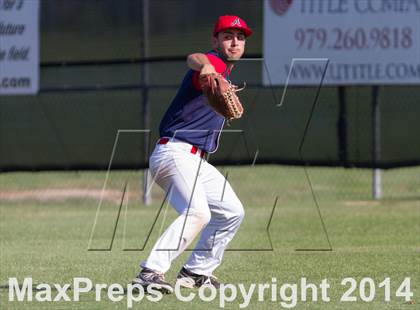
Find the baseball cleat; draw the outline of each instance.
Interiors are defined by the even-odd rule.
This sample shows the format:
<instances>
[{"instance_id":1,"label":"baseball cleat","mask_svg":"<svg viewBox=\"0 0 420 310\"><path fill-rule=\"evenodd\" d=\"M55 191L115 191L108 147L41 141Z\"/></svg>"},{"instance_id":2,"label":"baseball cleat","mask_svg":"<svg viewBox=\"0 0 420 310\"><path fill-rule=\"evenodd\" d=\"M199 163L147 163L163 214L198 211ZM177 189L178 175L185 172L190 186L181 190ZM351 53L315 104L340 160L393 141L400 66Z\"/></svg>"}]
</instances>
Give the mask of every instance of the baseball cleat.
<instances>
[{"instance_id":1,"label":"baseball cleat","mask_svg":"<svg viewBox=\"0 0 420 310\"><path fill-rule=\"evenodd\" d=\"M182 287L189 288L197 288L206 285L212 286L218 289L220 287L220 283L218 282L216 277L212 276L210 276L200 275L192 272L183 267L179 273L177 277L177 279L176 283Z\"/></svg>"},{"instance_id":2,"label":"baseball cleat","mask_svg":"<svg viewBox=\"0 0 420 310\"><path fill-rule=\"evenodd\" d=\"M152 285L157 290L165 294L168 294L173 293L173 287L169 283L165 281L164 274L147 268L143 268L136 278L133 279L132 284L137 284L141 285L145 290L148 286Z\"/></svg>"}]
</instances>

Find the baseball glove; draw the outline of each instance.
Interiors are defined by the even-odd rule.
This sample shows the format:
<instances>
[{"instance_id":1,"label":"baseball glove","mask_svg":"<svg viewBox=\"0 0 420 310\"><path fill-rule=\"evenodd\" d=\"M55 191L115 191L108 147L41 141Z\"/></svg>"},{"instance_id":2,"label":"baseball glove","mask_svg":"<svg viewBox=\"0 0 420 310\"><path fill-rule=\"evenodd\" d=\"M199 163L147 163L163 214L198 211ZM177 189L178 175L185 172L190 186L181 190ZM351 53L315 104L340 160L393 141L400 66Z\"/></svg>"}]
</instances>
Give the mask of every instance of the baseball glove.
<instances>
[{"instance_id":1,"label":"baseball glove","mask_svg":"<svg viewBox=\"0 0 420 310\"><path fill-rule=\"evenodd\" d=\"M244 110L240 101L236 93L237 92L243 89L243 88L240 89L235 85L228 81L220 74L213 73L211 74L206 74L200 75L200 85L202 89L204 94L208 100L209 105L218 113L228 120L239 119L242 115Z\"/></svg>"}]
</instances>

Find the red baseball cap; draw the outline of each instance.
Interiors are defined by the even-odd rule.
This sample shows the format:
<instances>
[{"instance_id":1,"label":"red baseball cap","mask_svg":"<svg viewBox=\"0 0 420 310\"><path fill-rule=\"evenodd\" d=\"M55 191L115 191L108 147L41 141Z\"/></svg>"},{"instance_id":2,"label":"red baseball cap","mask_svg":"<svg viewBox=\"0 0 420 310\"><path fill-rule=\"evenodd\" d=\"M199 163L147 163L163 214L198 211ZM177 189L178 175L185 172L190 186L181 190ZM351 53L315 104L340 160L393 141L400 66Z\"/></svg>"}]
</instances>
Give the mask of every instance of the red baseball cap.
<instances>
[{"instance_id":1,"label":"red baseball cap","mask_svg":"<svg viewBox=\"0 0 420 310\"><path fill-rule=\"evenodd\" d=\"M239 17L238 16L224 15L225 16L220 16L214 26L213 36L214 35L215 36L220 32L227 29L237 29L243 31L246 37L250 36L252 34L252 30L248 27L245 21Z\"/></svg>"}]
</instances>

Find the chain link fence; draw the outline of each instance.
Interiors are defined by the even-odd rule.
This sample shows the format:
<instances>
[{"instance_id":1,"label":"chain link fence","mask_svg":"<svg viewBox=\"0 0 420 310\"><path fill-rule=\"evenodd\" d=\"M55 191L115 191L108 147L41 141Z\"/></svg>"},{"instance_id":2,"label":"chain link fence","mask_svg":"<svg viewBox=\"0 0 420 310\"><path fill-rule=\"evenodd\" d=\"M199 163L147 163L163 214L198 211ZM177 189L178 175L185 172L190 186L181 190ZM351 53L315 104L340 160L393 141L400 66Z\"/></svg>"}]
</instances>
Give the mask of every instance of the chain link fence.
<instances>
[{"instance_id":1,"label":"chain link fence","mask_svg":"<svg viewBox=\"0 0 420 310\"><path fill-rule=\"evenodd\" d=\"M188 53L209 50L212 26L217 16L232 12L244 18L256 33L247 43L246 57L261 55L262 37L262 6L260 1L237 1L204 3L171 0L146 1L58 1L46 0L41 2L41 92L36 96L9 96L0 98L0 169L5 172L0 175L2 188L0 199L7 199L11 194L24 197L27 190L40 199L46 195L73 195L82 197L100 195L118 130L133 131L120 137L118 154L111 168L135 170L120 172L120 178L128 178L138 185L142 177L142 169L147 167L146 157L157 137L158 124L187 68L184 59ZM222 139L222 148L210 159L213 163L233 169L241 175L257 175L263 180L272 179L273 186L281 189L261 193L271 197L286 187L281 181L286 175L296 182L290 186L299 193L300 184L313 185L317 195L324 195L323 188L329 189L325 195L334 195L340 199L359 200L371 199L372 194L372 169L362 167L398 168L382 171L382 190L384 198L420 199L420 145L418 116L420 91L418 87L398 86L380 87L378 101L380 105L380 157L374 160L372 150L372 87L345 87L342 101L339 87L322 87L317 103L313 101L316 88L296 87L289 89L282 107L276 106L284 88L261 87L262 63L255 61L239 63L232 77L235 83L247 82L248 86L242 95L247 112L244 118L226 129L240 134L225 134ZM13 172L19 170L27 171L52 170L68 170L68 172L41 172L37 173ZM148 34L144 33L144 16L148 16ZM141 195L141 185L132 195ZM159 200L159 190L155 190L155 200ZM317 104L311 117L310 111L313 104ZM86 169L103 172L81 172ZM232 167L237 164L248 165L244 167ZM303 135L307 124L309 132ZM144 107L147 103L147 119Z\"/></svg>"}]
</instances>

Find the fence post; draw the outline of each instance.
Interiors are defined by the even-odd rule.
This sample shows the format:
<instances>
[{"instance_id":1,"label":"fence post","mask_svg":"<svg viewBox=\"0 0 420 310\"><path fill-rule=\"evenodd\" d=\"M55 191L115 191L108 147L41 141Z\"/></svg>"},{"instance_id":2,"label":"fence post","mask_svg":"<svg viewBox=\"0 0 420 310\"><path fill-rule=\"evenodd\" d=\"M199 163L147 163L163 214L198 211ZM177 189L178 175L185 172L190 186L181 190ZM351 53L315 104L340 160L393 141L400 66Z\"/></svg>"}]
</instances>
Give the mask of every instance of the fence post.
<instances>
[{"instance_id":1,"label":"fence post","mask_svg":"<svg viewBox=\"0 0 420 310\"><path fill-rule=\"evenodd\" d=\"M150 105L149 100L149 91L148 86L149 76L148 63L144 61L141 65L141 80L143 88L142 91L142 109L143 123L144 129L150 129L149 109ZM141 55L142 59L148 58L149 28L149 0L142 0L142 19L143 25L141 42L142 46L141 51ZM143 182L143 203L146 205L150 205L152 201L151 193L148 189L151 181L151 177L149 169L144 169ZM147 162L149 154L149 135L145 135L144 138L144 161Z\"/></svg>"},{"instance_id":2,"label":"fence post","mask_svg":"<svg viewBox=\"0 0 420 310\"><path fill-rule=\"evenodd\" d=\"M347 137L347 118L346 99L345 86L338 86L339 113L338 124L338 158L341 166L347 166L347 144L348 146Z\"/></svg>"},{"instance_id":3,"label":"fence post","mask_svg":"<svg viewBox=\"0 0 420 310\"><path fill-rule=\"evenodd\" d=\"M372 154L373 164L376 166L380 159L381 147L380 138L381 140L380 122L380 118L381 114L380 111L379 90L379 86L375 85L372 89ZM373 169L372 184L372 195L374 200L380 199L382 195L381 186L381 170L375 166Z\"/></svg>"}]
</instances>

